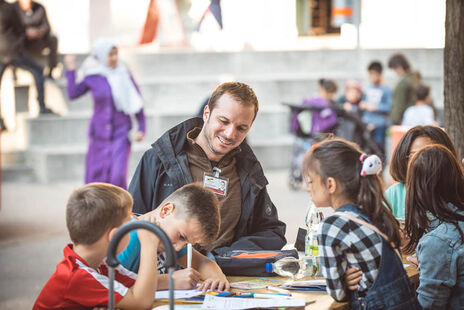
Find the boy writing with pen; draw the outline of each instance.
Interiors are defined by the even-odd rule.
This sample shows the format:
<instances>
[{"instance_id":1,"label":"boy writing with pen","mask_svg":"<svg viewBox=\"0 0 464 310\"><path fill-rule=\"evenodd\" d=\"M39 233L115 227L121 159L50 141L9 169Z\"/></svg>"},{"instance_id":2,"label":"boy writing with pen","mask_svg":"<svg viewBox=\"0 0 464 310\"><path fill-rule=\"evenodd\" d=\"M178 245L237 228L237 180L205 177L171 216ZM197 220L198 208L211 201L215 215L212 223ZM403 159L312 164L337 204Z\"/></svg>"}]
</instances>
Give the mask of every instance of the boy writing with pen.
<instances>
[{"instance_id":1,"label":"boy writing with pen","mask_svg":"<svg viewBox=\"0 0 464 310\"><path fill-rule=\"evenodd\" d=\"M106 307L108 303L108 289L110 281L105 257L109 243L118 228L125 223L130 221L130 213L133 203L131 195L121 188L110 184L100 183L90 183L75 190L70 197L66 207L66 223L70 238L72 242L63 249L64 257L56 267L56 271L44 286L33 307L34 310L49 309L76 309L98 307ZM153 299L157 286L157 273L153 265L157 263L155 254L161 245L158 238L150 232L145 230L139 230L138 236L142 245L139 272L138 276L119 265L115 270L114 275L114 301L117 309L150 309L153 303ZM118 253L127 244L129 237L125 236L118 245Z\"/></svg>"},{"instance_id":2,"label":"boy writing with pen","mask_svg":"<svg viewBox=\"0 0 464 310\"><path fill-rule=\"evenodd\" d=\"M194 249L190 250L191 254L187 253L192 244L207 245L216 239L220 227L219 201L214 193L198 184L189 184L180 188L167 197L158 208L137 218L151 222L161 227L169 237L177 254L177 264L185 269L176 270L173 275L175 289L193 289L199 281L204 281L198 289L203 291L210 290L229 290L230 285L220 268L216 263ZM129 246L117 257L125 268L137 273L139 268L140 254L140 244L137 234L134 230L130 235ZM168 279L164 265L163 245L159 244L158 253L158 290L168 289Z\"/></svg>"}]
</instances>

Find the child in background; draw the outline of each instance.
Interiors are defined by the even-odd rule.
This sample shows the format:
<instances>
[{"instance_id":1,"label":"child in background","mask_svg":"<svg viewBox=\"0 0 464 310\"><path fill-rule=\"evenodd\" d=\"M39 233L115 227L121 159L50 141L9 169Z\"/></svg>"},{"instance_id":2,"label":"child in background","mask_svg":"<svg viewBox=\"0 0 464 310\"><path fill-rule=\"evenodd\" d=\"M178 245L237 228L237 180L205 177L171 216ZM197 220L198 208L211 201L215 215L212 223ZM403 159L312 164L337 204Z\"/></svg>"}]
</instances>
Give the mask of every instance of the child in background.
<instances>
[{"instance_id":1,"label":"child in background","mask_svg":"<svg viewBox=\"0 0 464 310\"><path fill-rule=\"evenodd\" d=\"M67 245L64 249L64 258L57 266L56 272L50 278L42 290L35 303L33 309L70 309L100 307L108 307L108 289L109 285L108 268L105 262L108 245L114 234L121 225L130 221L130 212L133 203L131 195L121 188L113 185L102 183L90 183L75 190L69 198L66 209L66 223L72 243ZM153 266L157 264L156 254L160 240L151 232L141 229L138 233L142 246L141 251L141 263L138 276L121 266L115 269L114 301L117 308L125 309L132 308L150 309L153 303L157 284L157 271ZM118 248L119 253L126 246L129 239L128 235L120 241Z\"/></svg>"},{"instance_id":2,"label":"child in background","mask_svg":"<svg viewBox=\"0 0 464 310\"><path fill-rule=\"evenodd\" d=\"M447 134L441 128L433 126L417 126L408 130L402 138L393 153L390 168L390 173L392 177L397 183L392 185L386 190L385 195L386 198L392 208L392 211L396 218L405 219L406 175L409 159L422 147L431 144L440 144L448 148L453 154L457 154L454 146Z\"/></svg>"},{"instance_id":3,"label":"child in background","mask_svg":"<svg viewBox=\"0 0 464 310\"><path fill-rule=\"evenodd\" d=\"M362 86L359 80L354 79L350 79L346 81L345 88L345 92L343 96L338 99L338 103L342 106L345 111L350 112L358 112L359 106L363 97Z\"/></svg>"},{"instance_id":4,"label":"child in background","mask_svg":"<svg viewBox=\"0 0 464 310\"><path fill-rule=\"evenodd\" d=\"M334 103L334 97L337 90L337 84L332 80L323 78L318 81L319 85L318 96L306 99L304 99L301 105L317 108L316 110L310 111L304 110L295 112L292 116L291 127L291 131L295 133L299 136L313 136L322 133L331 133L337 124L337 117L335 112L331 108Z\"/></svg>"},{"instance_id":5,"label":"child in background","mask_svg":"<svg viewBox=\"0 0 464 310\"><path fill-rule=\"evenodd\" d=\"M369 64L368 69L369 79L371 84L368 87L365 92L365 100L360 102L359 107L363 112L362 120L367 125L367 129L370 131L373 138L382 149L385 150L385 140L386 130L388 126L388 115L391 109L392 101L392 96L391 89L387 86L383 84L382 75L383 68L380 62L374 61Z\"/></svg>"},{"instance_id":6,"label":"child in background","mask_svg":"<svg viewBox=\"0 0 464 310\"><path fill-rule=\"evenodd\" d=\"M379 174L381 170L381 160L375 155L367 156L361 152L358 146L343 139L334 139L324 141L316 145L306 154L303 165L303 172L308 183L308 190L314 203L318 207L330 206L337 212L323 221L318 239L323 275L326 279L328 293L338 301L349 299L354 310L364 307L370 309L385 309L400 305L414 309L417 305L414 293L398 252L401 240L398 223L389 209L382 192L382 186ZM362 280L358 283L358 291L350 292L343 278L347 270L357 267L362 273Z\"/></svg>"},{"instance_id":7,"label":"child in background","mask_svg":"<svg viewBox=\"0 0 464 310\"><path fill-rule=\"evenodd\" d=\"M424 309L463 309L464 301L464 171L456 156L448 149L441 145L434 144L423 147L411 158L407 175L406 216L405 228L410 239L405 249L408 252L416 251L420 271L419 278L419 286L417 290L419 304Z\"/></svg>"},{"instance_id":8,"label":"child in background","mask_svg":"<svg viewBox=\"0 0 464 310\"><path fill-rule=\"evenodd\" d=\"M220 225L219 202L215 194L210 190L198 184L188 184L178 189L166 198L159 207L139 217L139 219L153 222L164 230L170 239L177 254L177 264L186 269L176 270L173 274L175 289L194 289L199 281L204 280L199 289L204 291L209 290L228 290L230 285L219 266L213 261L195 250L192 251L192 268L187 268L186 243L206 245L216 240ZM135 230L130 235L129 245L118 257L122 265L133 272L138 273L140 261L140 243ZM162 245L160 245L158 255L158 290L168 289L169 282L164 265L165 260Z\"/></svg>"},{"instance_id":9,"label":"child in background","mask_svg":"<svg viewBox=\"0 0 464 310\"><path fill-rule=\"evenodd\" d=\"M431 105L430 89L428 86L421 84L416 88L415 93L416 102L414 106L407 108L403 116L402 125L405 126L432 125L438 125L435 121L434 115L434 111Z\"/></svg>"}]
</instances>

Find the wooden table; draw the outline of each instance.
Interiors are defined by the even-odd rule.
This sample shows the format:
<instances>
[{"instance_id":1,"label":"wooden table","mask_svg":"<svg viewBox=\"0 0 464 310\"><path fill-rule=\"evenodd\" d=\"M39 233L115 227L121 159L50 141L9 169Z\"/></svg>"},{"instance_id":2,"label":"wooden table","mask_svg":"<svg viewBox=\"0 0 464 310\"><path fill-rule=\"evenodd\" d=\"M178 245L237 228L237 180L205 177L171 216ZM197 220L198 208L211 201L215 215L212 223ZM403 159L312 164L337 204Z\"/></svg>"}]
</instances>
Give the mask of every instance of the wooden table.
<instances>
[{"instance_id":1,"label":"wooden table","mask_svg":"<svg viewBox=\"0 0 464 310\"><path fill-rule=\"evenodd\" d=\"M349 302L336 302L331 296L326 293L318 293L302 292L292 291L292 296L299 298L304 298L308 301L315 301L315 303L308 304L304 309L334 309L341 310L350 309ZM403 260L404 263L409 265L406 269L408 275L414 287L417 287L419 280L419 273L416 267L405 260ZM233 276L228 276L229 283L262 278L264 277L255 277ZM266 289L249 290L245 290L231 289L232 292L272 292ZM267 278L288 280L288 278L278 277L265 277ZM157 306L164 303L155 300L153 307ZM321 278L306 278L300 280L319 279L323 279Z\"/></svg>"}]
</instances>

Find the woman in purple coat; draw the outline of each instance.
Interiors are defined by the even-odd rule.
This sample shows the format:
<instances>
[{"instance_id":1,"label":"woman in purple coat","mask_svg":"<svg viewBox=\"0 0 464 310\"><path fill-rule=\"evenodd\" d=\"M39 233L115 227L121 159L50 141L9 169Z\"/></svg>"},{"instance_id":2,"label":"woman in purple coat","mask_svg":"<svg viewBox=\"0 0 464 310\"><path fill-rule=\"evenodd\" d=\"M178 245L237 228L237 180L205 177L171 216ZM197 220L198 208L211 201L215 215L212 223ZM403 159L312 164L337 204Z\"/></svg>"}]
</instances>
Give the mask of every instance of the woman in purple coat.
<instances>
[{"instance_id":1,"label":"woman in purple coat","mask_svg":"<svg viewBox=\"0 0 464 310\"><path fill-rule=\"evenodd\" d=\"M92 92L94 110L90 123L88 133L89 146L86 158L86 164L85 183L98 182L106 182L127 189L127 176L128 164L132 140L140 141L144 138L145 130L145 118L143 110L143 101L137 85L126 66L118 60L118 49L110 40L100 39L95 42L91 55L84 62L79 71L83 78L76 82L76 71L75 56L67 55L64 60L66 66L67 92L71 99L77 98L88 91Z\"/></svg>"}]
</instances>

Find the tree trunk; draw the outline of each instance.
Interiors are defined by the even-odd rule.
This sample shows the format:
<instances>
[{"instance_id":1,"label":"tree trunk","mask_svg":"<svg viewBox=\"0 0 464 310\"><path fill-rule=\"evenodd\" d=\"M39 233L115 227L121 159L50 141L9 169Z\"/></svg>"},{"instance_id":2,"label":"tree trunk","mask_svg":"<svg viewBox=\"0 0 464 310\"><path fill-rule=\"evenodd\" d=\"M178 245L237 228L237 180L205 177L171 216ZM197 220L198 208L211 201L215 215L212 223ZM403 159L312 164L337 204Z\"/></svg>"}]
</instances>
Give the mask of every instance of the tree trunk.
<instances>
[{"instance_id":1,"label":"tree trunk","mask_svg":"<svg viewBox=\"0 0 464 310\"><path fill-rule=\"evenodd\" d=\"M460 0L447 0L446 5L445 41L444 60L444 116L445 128L455 146L460 160L464 157L464 1Z\"/></svg>"}]
</instances>

